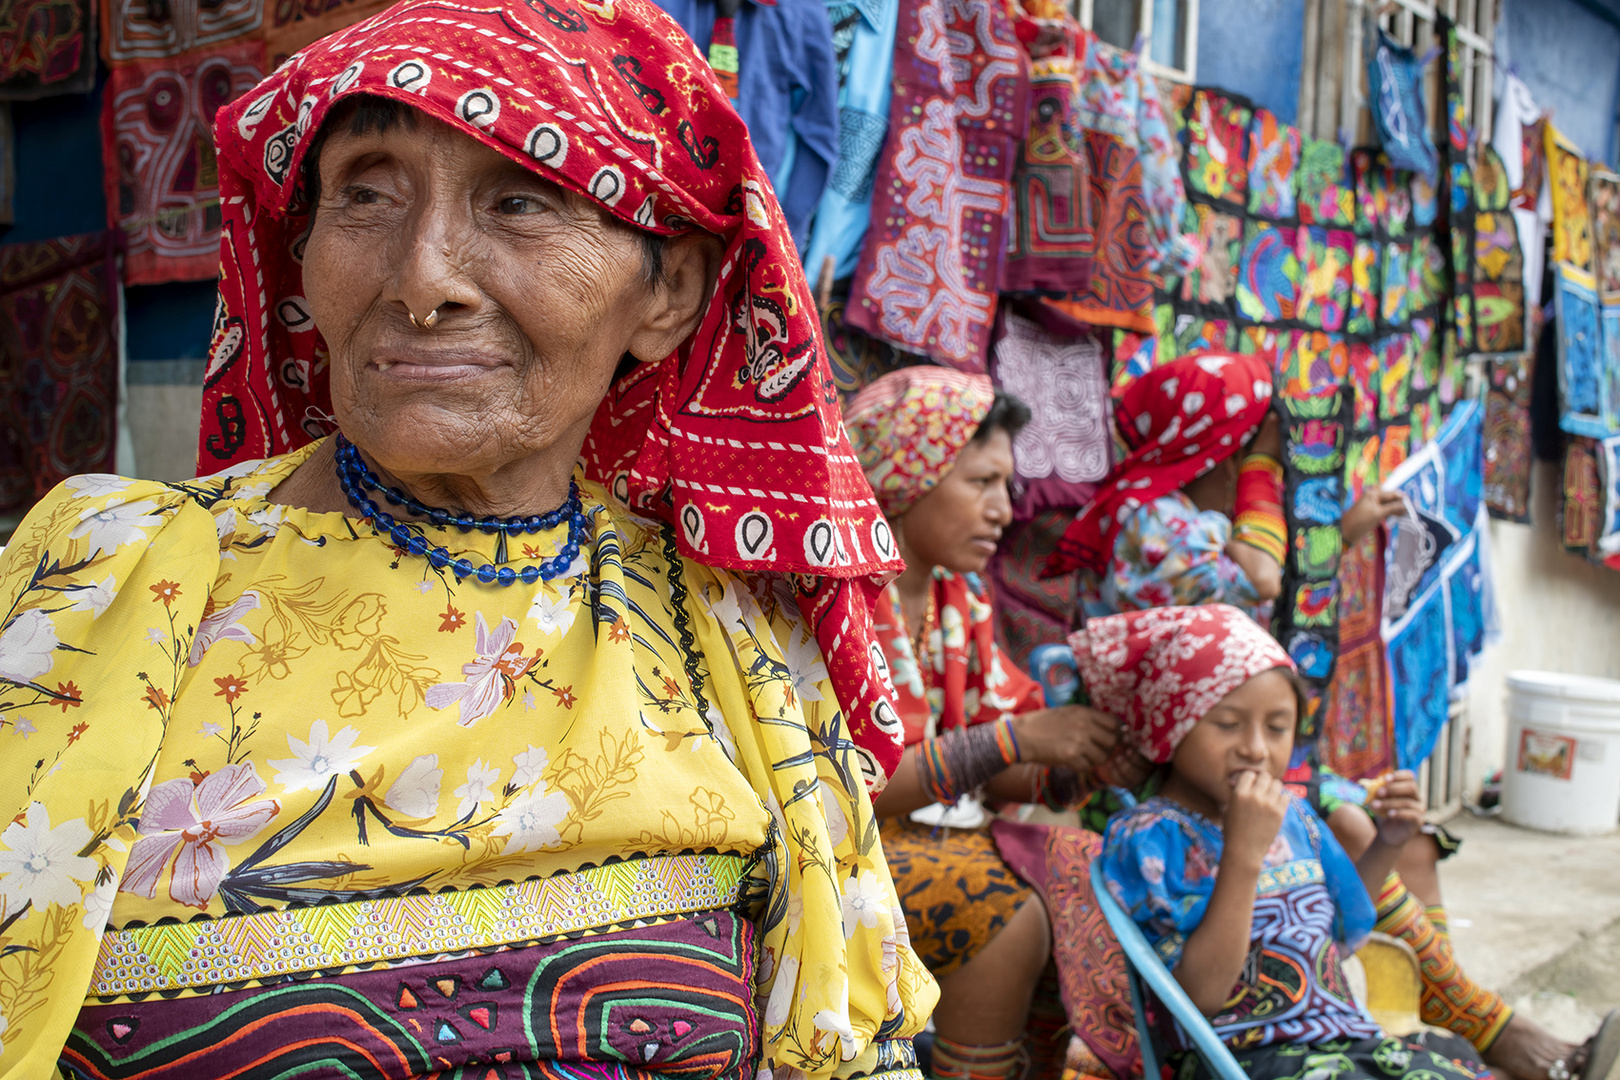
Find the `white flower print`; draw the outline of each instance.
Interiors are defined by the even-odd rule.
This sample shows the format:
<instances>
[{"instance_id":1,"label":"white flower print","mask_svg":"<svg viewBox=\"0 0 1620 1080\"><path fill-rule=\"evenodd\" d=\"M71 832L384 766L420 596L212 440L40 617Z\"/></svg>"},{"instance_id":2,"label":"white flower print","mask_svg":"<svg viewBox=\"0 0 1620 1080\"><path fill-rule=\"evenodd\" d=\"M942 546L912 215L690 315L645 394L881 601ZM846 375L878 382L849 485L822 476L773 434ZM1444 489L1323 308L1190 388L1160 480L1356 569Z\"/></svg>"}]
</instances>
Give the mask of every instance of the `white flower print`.
<instances>
[{"instance_id":1,"label":"white flower print","mask_svg":"<svg viewBox=\"0 0 1620 1080\"><path fill-rule=\"evenodd\" d=\"M13 723L14 730L26 740L32 734L37 730L31 720L25 717L21 720Z\"/></svg>"},{"instance_id":2,"label":"white flower print","mask_svg":"<svg viewBox=\"0 0 1620 1080\"><path fill-rule=\"evenodd\" d=\"M437 754L419 755L409 763L390 787L384 797L385 806L414 819L426 819L435 815L442 786L443 770L439 768Z\"/></svg>"},{"instance_id":3,"label":"white flower print","mask_svg":"<svg viewBox=\"0 0 1620 1080\"><path fill-rule=\"evenodd\" d=\"M903 909L896 905L890 905L890 928L881 941L881 971L885 974L887 1003L890 1016L898 1014L902 1007L900 992L900 949L910 947L909 930L906 923Z\"/></svg>"},{"instance_id":4,"label":"white flower print","mask_svg":"<svg viewBox=\"0 0 1620 1080\"><path fill-rule=\"evenodd\" d=\"M476 658L462 667L465 680L435 684L424 695L424 702L434 709L443 709L458 703L458 725L469 726L489 715L516 691L515 680L523 675L534 661L524 656L522 643L514 641L519 625L508 616L491 632L483 615L480 611L476 616Z\"/></svg>"},{"instance_id":5,"label":"white flower print","mask_svg":"<svg viewBox=\"0 0 1620 1080\"><path fill-rule=\"evenodd\" d=\"M327 722L320 718L312 724L308 741L299 740L289 732L286 739L294 758L268 760L267 765L278 770L275 780L288 791L303 789L318 791L327 783L328 778L348 772L375 747L353 745L360 732L346 725L333 736L329 735Z\"/></svg>"},{"instance_id":6,"label":"white flower print","mask_svg":"<svg viewBox=\"0 0 1620 1080\"><path fill-rule=\"evenodd\" d=\"M83 927L94 932L99 939L106 927L119 882L117 874L109 872L84 899L85 913L82 922Z\"/></svg>"},{"instance_id":7,"label":"white flower print","mask_svg":"<svg viewBox=\"0 0 1620 1080\"><path fill-rule=\"evenodd\" d=\"M513 785L520 788L528 786L541 778L545 769L549 763L549 756L545 749L529 745L525 751L516 755L513 760L516 771L512 781Z\"/></svg>"},{"instance_id":8,"label":"white flower print","mask_svg":"<svg viewBox=\"0 0 1620 1080\"><path fill-rule=\"evenodd\" d=\"M788 1020L796 993L800 963L797 956L789 954L782 956L772 989L768 999L765 1014L765 1022L768 1027L778 1027Z\"/></svg>"},{"instance_id":9,"label":"white flower print","mask_svg":"<svg viewBox=\"0 0 1620 1080\"><path fill-rule=\"evenodd\" d=\"M887 913L888 903L881 883L872 871L862 871L859 875L848 878L840 886L844 931L847 939L853 938L858 925L869 929L876 929L879 913Z\"/></svg>"},{"instance_id":10,"label":"white flower print","mask_svg":"<svg viewBox=\"0 0 1620 1080\"><path fill-rule=\"evenodd\" d=\"M71 610L92 612L92 620L105 612L117 594L117 585L115 577L110 574L102 581L85 586L72 587L68 593L75 598Z\"/></svg>"},{"instance_id":11,"label":"white flower print","mask_svg":"<svg viewBox=\"0 0 1620 1080\"><path fill-rule=\"evenodd\" d=\"M561 792L547 792L546 786L542 781L530 792L517 798L497 815L493 836L509 836L504 854L513 854L538 851L560 844L561 838L557 826L564 822L570 808L567 796Z\"/></svg>"},{"instance_id":12,"label":"white flower print","mask_svg":"<svg viewBox=\"0 0 1620 1080\"><path fill-rule=\"evenodd\" d=\"M238 528L236 510L228 509L216 515L216 535L218 540L222 542L234 535Z\"/></svg>"},{"instance_id":13,"label":"white flower print","mask_svg":"<svg viewBox=\"0 0 1620 1080\"><path fill-rule=\"evenodd\" d=\"M822 697L818 684L828 677L819 644L813 634L806 634L802 641L798 641L798 633L790 634L784 650L784 660L789 670L795 691L801 701L821 701Z\"/></svg>"},{"instance_id":14,"label":"white flower print","mask_svg":"<svg viewBox=\"0 0 1620 1080\"><path fill-rule=\"evenodd\" d=\"M0 678L23 684L31 683L49 672L54 662L53 654L60 642L50 616L41 609L31 609L18 616L0 636Z\"/></svg>"},{"instance_id":15,"label":"white flower print","mask_svg":"<svg viewBox=\"0 0 1620 1080\"><path fill-rule=\"evenodd\" d=\"M272 504L264 509L255 511L247 515L248 521L259 527L262 536L271 536L277 532L286 515L286 506Z\"/></svg>"},{"instance_id":16,"label":"white flower print","mask_svg":"<svg viewBox=\"0 0 1620 1080\"><path fill-rule=\"evenodd\" d=\"M224 730L223 725L213 722L206 722L197 731L197 733L206 737L214 737L220 735Z\"/></svg>"},{"instance_id":17,"label":"white flower print","mask_svg":"<svg viewBox=\"0 0 1620 1080\"><path fill-rule=\"evenodd\" d=\"M100 511L87 510L81 514L79 522L68 532L71 539L89 538L90 553L115 552L118 548L148 539L146 528L162 524L164 518L148 513L159 508L154 502L144 500L139 502L114 504Z\"/></svg>"},{"instance_id":18,"label":"white flower print","mask_svg":"<svg viewBox=\"0 0 1620 1080\"><path fill-rule=\"evenodd\" d=\"M55 905L72 905L83 901L84 889L73 882L92 882L101 868L94 859L76 854L90 842L91 832L83 818L74 819L52 829L48 811L41 802L32 802L27 810L24 821L11 823L0 836L0 897L7 915L15 915L30 903L37 911Z\"/></svg>"},{"instance_id":19,"label":"white flower print","mask_svg":"<svg viewBox=\"0 0 1620 1080\"><path fill-rule=\"evenodd\" d=\"M167 635L160 629L156 627L149 627L146 632L146 636L149 643L160 645L165 643L167 639Z\"/></svg>"},{"instance_id":20,"label":"white flower print","mask_svg":"<svg viewBox=\"0 0 1620 1080\"><path fill-rule=\"evenodd\" d=\"M240 624L240 619L248 612L260 608L260 597L258 593L250 590L240 596L227 607L216 611L200 620L188 658L188 666L195 667L200 664L207 650L220 640L230 640L248 644L256 644L256 638L253 633Z\"/></svg>"},{"instance_id":21,"label":"white flower print","mask_svg":"<svg viewBox=\"0 0 1620 1080\"><path fill-rule=\"evenodd\" d=\"M498 787L500 774L499 769L490 766L481 758L467 769L467 782L455 789L453 794L460 799L457 811L458 819L468 818L484 800L491 798Z\"/></svg>"},{"instance_id":22,"label":"white flower print","mask_svg":"<svg viewBox=\"0 0 1620 1080\"><path fill-rule=\"evenodd\" d=\"M544 589L535 595L527 616L535 620L543 633L548 634L556 633L566 635L574 623L576 615L572 607L572 589L550 598Z\"/></svg>"},{"instance_id":23,"label":"white flower print","mask_svg":"<svg viewBox=\"0 0 1620 1080\"><path fill-rule=\"evenodd\" d=\"M432 592L434 587L432 582L424 580L418 583L415 587L419 593L426 594Z\"/></svg>"},{"instance_id":24,"label":"white flower print","mask_svg":"<svg viewBox=\"0 0 1620 1080\"><path fill-rule=\"evenodd\" d=\"M817 1030L836 1035L842 1060L852 1060L858 1052L858 1043L848 1016L848 989L846 980L843 997L843 1006L840 1010L824 1009L817 1012L814 1018L814 1024Z\"/></svg>"},{"instance_id":25,"label":"white flower print","mask_svg":"<svg viewBox=\"0 0 1620 1080\"><path fill-rule=\"evenodd\" d=\"M703 597L707 604L710 615L728 631L739 632L743 630L743 614L733 582L727 581L723 586L719 598L709 604L706 592Z\"/></svg>"},{"instance_id":26,"label":"white flower print","mask_svg":"<svg viewBox=\"0 0 1620 1080\"><path fill-rule=\"evenodd\" d=\"M0 1013L0 1036L3 1036L8 1027L8 1023L4 1015ZM4 1048L4 1044L3 1040L0 1040L0 1053L3 1053Z\"/></svg>"},{"instance_id":27,"label":"white flower print","mask_svg":"<svg viewBox=\"0 0 1620 1080\"><path fill-rule=\"evenodd\" d=\"M819 780L818 784L820 789L818 795L830 838L834 846L842 844L848 833L848 820L840 803L832 789L825 780Z\"/></svg>"},{"instance_id":28,"label":"white flower print","mask_svg":"<svg viewBox=\"0 0 1620 1080\"><path fill-rule=\"evenodd\" d=\"M78 496L84 498L97 498L117 494L126 490L132 484L129 479L112 474L96 473L69 477L63 483Z\"/></svg>"},{"instance_id":29,"label":"white flower print","mask_svg":"<svg viewBox=\"0 0 1620 1080\"><path fill-rule=\"evenodd\" d=\"M1158 856L1145 856L1141 863L1141 873L1143 878L1147 883L1156 885L1162 882L1164 876L1165 866L1163 859Z\"/></svg>"}]
</instances>

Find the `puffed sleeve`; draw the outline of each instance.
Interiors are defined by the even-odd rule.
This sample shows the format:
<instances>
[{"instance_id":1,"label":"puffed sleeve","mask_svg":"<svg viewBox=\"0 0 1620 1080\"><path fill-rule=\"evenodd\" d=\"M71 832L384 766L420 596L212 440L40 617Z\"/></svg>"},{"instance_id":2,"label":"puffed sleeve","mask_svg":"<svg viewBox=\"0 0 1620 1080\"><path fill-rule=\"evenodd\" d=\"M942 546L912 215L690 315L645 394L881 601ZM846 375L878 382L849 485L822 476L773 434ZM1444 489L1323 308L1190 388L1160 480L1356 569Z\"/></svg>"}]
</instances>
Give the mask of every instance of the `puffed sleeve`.
<instances>
[{"instance_id":1,"label":"puffed sleeve","mask_svg":"<svg viewBox=\"0 0 1620 1080\"><path fill-rule=\"evenodd\" d=\"M1249 575L1224 551L1231 535L1232 522L1218 511L1199 511L1182 497L1173 494L1148 503L1131 515L1122 527L1109 573L1119 610L1130 611L1161 607L1227 603L1251 612L1261 601Z\"/></svg>"},{"instance_id":2,"label":"puffed sleeve","mask_svg":"<svg viewBox=\"0 0 1620 1080\"><path fill-rule=\"evenodd\" d=\"M117 885L125 866L174 699L184 683L192 637L220 564L214 518L179 490L151 482L98 475L71 478L52 492L23 521L0 560L0 595L6 604L0 630L0 816L0 1010L0 1079L54 1076L58 1055L80 1010Z\"/></svg>"},{"instance_id":3,"label":"puffed sleeve","mask_svg":"<svg viewBox=\"0 0 1620 1080\"><path fill-rule=\"evenodd\" d=\"M702 567L689 566L694 633L708 666L723 742L729 742L733 760L776 820L775 836L762 870L763 907L756 992L763 1003L763 1075L920 1080L911 1043L937 1002L938 989L910 947L904 918L879 842L871 802L814 634L804 623L790 594Z\"/></svg>"},{"instance_id":4,"label":"puffed sleeve","mask_svg":"<svg viewBox=\"0 0 1620 1080\"><path fill-rule=\"evenodd\" d=\"M1144 804L1114 819L1108 828L1101 860L1102 872L1111 894L1142 930L1169 969L1176 968L1186 940L1202 920L1215 884L1214 867L1218 863L1182 822L1154 812L1150 804Z\"/></svg>"}]
</instances>

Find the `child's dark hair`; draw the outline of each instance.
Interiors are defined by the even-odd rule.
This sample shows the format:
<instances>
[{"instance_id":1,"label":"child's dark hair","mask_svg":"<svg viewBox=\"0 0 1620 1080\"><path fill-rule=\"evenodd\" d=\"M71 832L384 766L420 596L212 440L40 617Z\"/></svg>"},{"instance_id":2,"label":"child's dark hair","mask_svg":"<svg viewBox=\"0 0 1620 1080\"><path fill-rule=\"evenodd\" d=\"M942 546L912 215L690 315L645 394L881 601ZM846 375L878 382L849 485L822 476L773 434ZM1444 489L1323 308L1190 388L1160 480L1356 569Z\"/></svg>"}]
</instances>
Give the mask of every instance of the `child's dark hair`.
<instances>
[{"instance_id":1,"label":"child's dark hair","mask_svg":"<svg viewBox=\"0 0 1620 1080\"><path fill-rule=\"evenodd\" d=\"M1032 409L1019 398L997 387L990 409L971 438L969 443L977 443L986 440L998 429L1006 432L1009 437L1016 436L1032 419Z\"/></svg>"}]
</instances>

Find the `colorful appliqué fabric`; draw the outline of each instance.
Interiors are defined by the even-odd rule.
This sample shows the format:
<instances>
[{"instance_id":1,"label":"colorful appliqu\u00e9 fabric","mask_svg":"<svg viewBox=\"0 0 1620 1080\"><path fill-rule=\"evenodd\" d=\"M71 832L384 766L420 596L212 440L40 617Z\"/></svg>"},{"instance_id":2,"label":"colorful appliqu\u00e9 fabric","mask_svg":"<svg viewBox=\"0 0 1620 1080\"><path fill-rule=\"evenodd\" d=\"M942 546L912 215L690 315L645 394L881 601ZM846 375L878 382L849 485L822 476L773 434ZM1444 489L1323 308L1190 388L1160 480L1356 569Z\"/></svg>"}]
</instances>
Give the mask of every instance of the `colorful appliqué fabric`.
<instances>
[{"instance_id":1,"label":"colorful appliqu\u00e9 fabric","mask_svg":"<svg viewBox=\"0 0 1620 1080\"><path fill-rule=\"evenodd\" d=\"M1345 550L1339 563L1342 616L1339 625L1339 650L1318 746L1322 764L1340 775L1354 779L1377 777L1394 766L1388 660L1380 629L1383 588L1383 551L1379 534L1375 532L1355 547Z\"/></svg>"},{"instance_id":2,"label":"colorful appliqu\u00e9 fabric","mask_svg":"<svg viewBox=\"0 0 1620 1080\"><path fill-rule=\"evenodd\" d=\"M1355 216L1354 186L1347 170L1345 149L1335 141L1307 138L1302 145L1300 157L1298 206L1301 223L1334 227L1350 227Z\"/></svg>"},{"instance_id":3,"label":"colorful appliqu\u00e9 fabric","mask_svg":"<svg viewBox=\"0 0 1620 1080\"><path fill-rule=\"evenodd\" d=\"M1554 262L1571 264L1584 271L1592 271L1593 246L1590 209L1587 199L1589 166L1579 149L1549 121L1545 125L1545 144L1553 213L1553 243L1552 258Z\"/></svg>"},{"instance_id":4,"label":"colorful appliqu\u00e9 fabric","mask_svg":"<svg viewBox=\"0 0 1620 1080\"><path fill-rule=\"evenodd\" d=\"M120 331L117 244L113 234L96 233L42 242L0 246L0 435L0 510L25 509L70 475L111 470L114 464L119 384Z\"/></svg>"},{"instance_id":5,"label":"colorful appliqu\u00e9 fabric","mask_svg":"<svg viewBox=\"0 0 1620 1080\"><path fill-rule=\"evenodd\" d=\"M100 5L103 53L110 67L129 61L171 59L196 50L213 51L232 42L259 38L263 27L266 4L253 0L222 0L213 3L202 0L179 0L155 6L132 0L111 0Z\"/></svg>"},{"instance_id":6,"label":"colorful appliqu\u00e9 fabric","mask_svg":"<svg viewBox=\"0 0 1620 1080\"><path fill-rule=\"evenodd\" d=\"M267 70L263 42L250 40L215 46L193 56L171 59L131 60L111 65L103 113L104 177L109 226L126 234L125 280L129 285L211 279L219 272L221 208L212 126L217 111L258 84Z\"/></svg>"},{"instance_id":7,"label":"colorful appliqu\u00e9 fabric","mask_svg":"<svg viewBox=\"0 0 1620 1080\"><path fill-rule=\"evenodd\" d=\"M1232 312L1244 237L1242 218L1209 204L1189 203L1187 208L1188 220L1186 232L1195 239L1200 254L1197 263L1181 277L1179 295L1181 302Z\"/></svg>"},{"instance_id":8,"label":"colorful appliqu\u00e9 fabric","mask_svg":"<svg viewBox=\"0 0 1620 1080\"><path fill-rule=\"evenodd\" d=\"M1073 512L1056 510L1038 514L1026 522L1015 522L1004 534L988 570L995 602L997 640L1005 655L1021 667L1027 667L1030 653L1036 646L1063 642L1072 629L1081 603L1078 571L1045 578L1042 574L1048 555L1072 519Z\"/></svg>"},{"instance_id":9,"label":"colorful appliqu\u00e9 fabric","mask_svg":"<svg viewBox=\"0 0 1620 1080\"><path fill-rule=\"evenodd\" d=\"M89 93L94 87L96 74L96 6L87 0L16 0L7 7L5 25L0 28L0 100L28 100L52 95Z\"/></svg>"},{"instance_id":10,"label":"colorful appliqu\u00e9 fabric","mask_svg":"<svg viewBox=\"0 0 1620 1080\"><path fill-rule=\"evenodd\" d=\"M889 134L873 188L872 220L857 268L846 319L852 324L899 346L966 370L984 371L1002 276L1013 197L1011 183L1028 102L1028 61L1004 6L991 0L926 0L903 6L897 37Z\"/></svg>"},{"instance_id":11,"label":"colorful appliqu\u00e9 fabric","mask_svg":"<svg viewBox=\"0 0 1620 1080\"><path fill-rule=\"evenodd\" d=\"M1590 197L1593 220L1594 259L1600 295L1620 293L1620 176L1603 169L1592 169L1590 176Z\"/></svg>"},{"instance_id":12,"label":"colorful appliqu\u00e9 fabric","mask_svg":"<svg viewBox=\"0 0 1620 1080\"><path fill-rule=\"evenodd\" d=\"M1256 108L1253 115L1249 139L1247 169L1249 188L1248 213L1275 220L1286 220L1296 217L1297 207L1295 192L1296 177L1301 155L1301 139L1299 130L1291 125L1284 124L1268 109Z\"/></svg>"},{"instance_id":13,"label":"colorful appliqu\u00e9 fabric","mask_svg":"<svg viewBox=\"0 0 1620 1080\"><path fill-rule=\"evenodd\" d=\"M1247 137L1253 112L1248 104L1219 90L1199 87L1184 110L1186 184L1189 192L1210 199L1232 204L1240 209L1248 204Z\"/></svg>"},{"instance_id":14,"label":"colorful appliqu\u00e9 fabric","mask_svg":"<svg viewBox=\"0 0 1620 1080\"><path fill-rule=\"evenodd\" d=\"M1561 408L1560 425L1566 432L1597 438L1605 437L1610 433L1602 417L1605 382L1605 356L1599 307L1594 275L1567 264L1559 264L1555 269L1555 302Z\"/></svg>"},{"instance_id":15,"label":"colorful appliqu\u00e9 fabric","mask_svg":"<svg viewBox=\"0 0 1620 1080\"><path fill-rule=\"evenodd\" d=\"M1583 554L1592 550L1601 535L1604 503L1598 452L1599 442L1595 439L1575 435L1568 441L1562 472L1562 542L1566 550Z\"/></svg>"},{"instance_id":16,"label":"colorful appliqu\u00e9 fabric","mask_svg":"<svg viewBox=\"0 0 1620 1080\"><path fill-rule=\"evenodd\" d=\"M1355 242L1352 258L1352 299L1346 326L1347 332L1357 335L1371 335L1378 326L1382 284L1381 247L1373 241L1358 238Z\"/></svg>"},{"instance_id":17,"label":"colorful appliqu\u00e9 fabric","mask_svg":"<svg viewBox=\"0 0 1620 1080\"><path fill-rule=\"evenodd\" d=\"M1001 387L1029 405L1033 418L1013 438L1015 467L1023 489L1018 501L1019 516L1026 517L1050 508L1079 508L1091 498L1096 484L1106 478L1112 465L1111 399L1109 395L1101 344L1094 338L1076 338L1052 334L1034 322L1009 311L1002 312L1002 335L993 349L992 372Z\"/></svg>"},{"instance_id":18,"label":"colorful appliqu\u00e9 fabric","mask_svg":"<svg viewBox=\"0 0 1620 1080\"><path fill-rule=\"evenodd\" d=\"M1435 179L1438 169L1437 151L1429 134L1428 113L1423 101L1424 63L1411 49L1398 43L1380 28L1377 41L1369 53L1367 63L1372 113L1385 154L1396 167Z\"/></svg>"},{"instance_id":19,"label":"colorful appliqu\u00e9 fabric","mask_svg":"<svg viewBox=\"0 0 1620 1080\"><path fill-rule=\"evenodd\" d=\"M1302 226L1296 232L1296 255L1300 269L1300 287L1295 317L1308 326L1331 332L1344 329L1351 298L1353 235L1349 230L1331 230L1318 226Z\"/></svg>"},{"instance_id":20,"label":"colorful appliqu\u00e9 fabric","mask_svg":"<svg viewBox=\"0 0 1620 1080\"><path fill-rule=\"evenodd\" d=\"M1250 220L1247 225L1238 278L1237 307L1240 315L1250 321L1260 323L1286 322L1294 319L1301 280L1300 266L1296 251L1295 227Z\"/></svg>"},{"instance_id":21,"label":"colorful appliqu\u00e9 fabric","mask_svg":"<svg viewBox=\"0 0 1620 1080\"><path fill-rule=\"evenodd\" d=\"M1153 330L1151 310L1155 285L1153 249L1147 227L1149 211L1144 192L1142 162L1136 149L1117 135L1087 128L1084 133L1087 148L1093 211L1096 216L1090 280L1085 291L1063 298L1042 300L1066 317L1089 324L1146 332Z\"/></svg>"},{"instance_id":22,"label":"colorful appliqu\u00e9 fabric","mask_svg":"<svg viewBox=\"0 0 1620 1080\"><path fill-rule=\"evenodd\" d=\"M1320 1042L1337 1038L1369 1038L1381 1034L1377 1025L1353 997L1341 963L1367 939L1377 915L1352 861L1319 817L1292 795L1278 837L1264 857L1256 891L1248 959L1225 1007L1210 1020L1219 1038L1236 1048ZM1111 821L1099 867L1108 888L1141 929L1169 968L1179 963L1186 940L1204 920L1225 843L1220 826L1157 795ZM1273 970L1287 972L1287 979L1270 976Z\"/></svg>"},{"instance_id":23,"label":"colorful appliqu\u00e9 fabric","mask_svg":"<svg viewBox=\"0 0 1620 1080\"><path fill-rule=\"evenodd\" d=\"M1303 400L1330 395L1343 384L1349 373L1350 357L1356 343L1347 343L1341 335L1314 331L1295 331L1288 334L1288 344L1281 357L1279 397Z\"/></svg>"},{"instance_id":24,"label":"colorful appliqu\u00e9 fabric","mask_svg":"<svg viewBox=\"0 0 1620 1080\"><path fill-rule=\"evenodd\" d=\"M1105 574L1097 575L1082 572L1082 597L1088 618L1159 607L1222 603L1238 607L1253 616L1260 614L1261 600L1248 574L1226 553L1233 522L1219 511L1200 511L1178 490L1126 513L1124 525L1119 532Z\"/></svg>"},{"instance_id":25,"label":"colorful appliqu\u00e9 fabric","mask_svg":"<svg viewBox=\"0 0 1620 1080\"><path fill-rule=\"evenodd\" d=\"M394 97L592 201L626 225L665 236L700 230L723 240L724 254L710 301L693 334L667 357L634 366L610 387L581 449L585 472L626 505L676 526L682 555L716 567L797 574L801 606L817 636L850 731L871 776L880 778L899 761L898 725L870 648L869 607L884 579L899 569L882 517L846 438L819 336L817 311L788 229L740 117L682 29L646 0L576 10L540 3L496 10L449 0L403 3L314 44L215 118L224 219L220 255L220 296L205 387L199 455L203 472L295 448L327 433L330 402L323 341L311 317L295 248L309 221L301 172L305 154L331 108L364 93ZM950 30L938 24L931 40L944 45Z\"/></svg>"},{"instance_id":26,"label":"colorful appliqu\u00e9 fabric","mask_svg":"<svg viewBox=\"0 0 1620 1080\"><path fill-rule=\"evenodd\" d=\"M1116 408L1116 428L1128 451L1110 479L1071 524L1046 567L1049 573L1060 573L1078 567L1101 573L1114 550L1114 541L1129 512L1177 489L1242 449L1257 430L1271 402L1272 384L1271 366L1253 356L1210 354L1178 359L1153 369L1126 389Z\"/></svg>"},{"instance_id":27,"label":"colorful appliqu\u00e9 fabric","mask_svg":"<svg viewBox=\"0 0 1620 1080\"><path fill-rule=\"evenodd\" d=\"M1015 228L1009 242L1003 291L1077 292L1087 288L1094 245L1087 158L1077 114L1078 100L1076 57L1058 55L1032 62L1027 129L1012 177Z\"/></svg>"},{"instance_id":28,"label":"colorful appliqu\u00e9 fabric","mask_svg":"<svg viewBox=\"0 0 1620 1080\"><path fill-rule=\"evenodd\" d=\"M273 504L266 499L320 445L176 486L96 474L71 478L25 520L0 563L10 614L0 632L5 722L0 729L0 925L0 1009L9 1020L0 1070L47 1074L62 1050L93 1077L205 1055L210 1076L250 1066L279 1073L314 1060L391 1062L377 1074L403 1078L473 1065L504 1048L550 1077L587 1065L641 1080L691 1066L717 1078L750 1077L761 1066L819 1074L878 1071L916 1078L905 1037L920 1027L934 991L909 949L879 848L860 841L874 827L858 758L824 660L787 579L747 578L682 557L673 527L633 517L600 486L577 476L592 531L573 568L538 588L488 588L401 553L350 517ZM600 990L588 1023L556 977L605 965L630 981ZM431 540L479 563L495 557L497 537L427 527ZM533 537L532 559L563 539L556 530ZM511 987L551 988L514 1001Z\"/></svg>"},{"instance_id":29,"label":"colorful appliqu\u00e9 fabric","mask_svg":"<svg viewBox=\"0 0 1620 1080\"><path fill-rule=\"evenodd\" d=\"M1206 603L1190 606L1162 607L1094 618L1068 639L1093 706L1118 718L1125 741L1152 762L1168 762L1184 737L1218 701L1256 675L1279 667L1294 670L1294 664L1279 644L1244 613L1227 603Z\"/></svg>"}]
</instances>

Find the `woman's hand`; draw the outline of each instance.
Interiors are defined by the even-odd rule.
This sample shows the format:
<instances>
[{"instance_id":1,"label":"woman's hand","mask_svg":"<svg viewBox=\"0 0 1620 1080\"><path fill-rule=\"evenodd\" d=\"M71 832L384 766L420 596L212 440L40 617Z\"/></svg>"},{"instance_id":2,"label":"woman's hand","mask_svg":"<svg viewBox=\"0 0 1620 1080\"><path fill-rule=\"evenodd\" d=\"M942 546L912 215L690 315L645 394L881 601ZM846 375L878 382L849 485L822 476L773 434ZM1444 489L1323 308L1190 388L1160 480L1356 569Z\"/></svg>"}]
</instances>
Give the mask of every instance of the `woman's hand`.
<instances>
[{"instance_id":1,"label":"woman's hand","mask_svg":"<svg viewBox=\"0 0 1620 1080\"><path fill-rule=\"evenodd\" d=\"M1365 489L1362 495L1343 516L1340 524L1345 548L1355 546L1385 519L1404 513L1405 501L1401 493L1377 487Z\"/></svg>"},{"instance_id":2,"label":"woman's hand","mask_svg":"<svg viewBox=\"0 0 1620 1080\"><path fill-rule=\"evenodd\" d=\"M1245 771L1237 775L1225 813L1223 825L1224 842L1223 863L1230 856L1257 870L1280 831L1291 796L1280 780L1259 771Z\"/></svg>"},{"instance_id":3,"label":"woman's hand","mask_svg":"<svg viewBox=\"0 0 1620 1080\"><path fill-rule=\"evenodd\" d=\"M1423 825L1425 806L1414 774L1408 770L1398 770L1381 777L1372 791L1367 808L1377 823L1378 841L1395 849L1401 848L1415 836Z\"/></svg>"},{"instance_id":4,"label":"woman's hand","mask_svg":"<svg viewBox=\"0 0 1620 1080\"><path fill-rule=\"evenodd\" d=\"M1280 461L1282 457L1282 444L1279 415L1274 412L1268 412L1255 437L1248 447L1248 453L1264 454Z\"/></svg>"},{"instance_id":5,"label":"woman's hand","mask_svg":"<svg viewBox=\"0 0 1620 1080\"><path fill-rule=\"evenodd\" d=\"M1122 741L1102 764L1094 770L1093 779L1100 783L1133 791L1137 790L1145 783L1155 767L1154 763Z\"/></svg>"},{"instance_id":6,"label":"woman's hand","mask_svg":"<svg viewBox=\"0 0 1620 1080\"><path fill-rule=\"evenodd\" d=\"M1054 766L1066 766L1082 777L1086 777L1109 756L1118 741L1120 724L1112 716L1083 706L1065 705L1031 712L1013 718L1012 722L1022 761Z\"/></svg>"}]
</instances>

